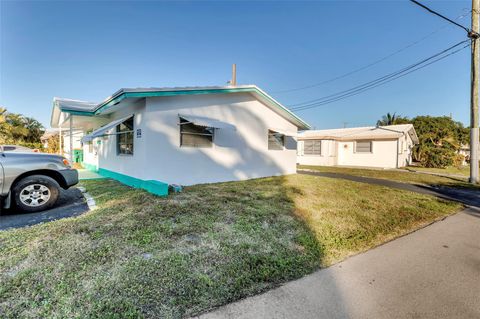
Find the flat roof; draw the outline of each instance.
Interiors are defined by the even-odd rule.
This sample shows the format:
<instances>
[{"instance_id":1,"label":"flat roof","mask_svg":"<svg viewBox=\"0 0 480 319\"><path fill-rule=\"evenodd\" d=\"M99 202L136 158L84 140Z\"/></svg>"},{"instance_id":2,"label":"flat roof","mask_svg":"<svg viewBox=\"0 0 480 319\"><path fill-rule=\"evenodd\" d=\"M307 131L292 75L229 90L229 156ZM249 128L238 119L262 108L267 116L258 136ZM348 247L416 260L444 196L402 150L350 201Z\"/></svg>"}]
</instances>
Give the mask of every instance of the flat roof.
<instances>
[{"instance_id":1,"label":"flat roof","mask_svg":"<svg viewBox=\"0 0 480 319\"><path fill-rule=\"evenodd\" d=\"M400 125L378 126L363 127L317 130L310 130L301 132L297 135L299 139L326 139L341 140L345 141L349 140L372 139L397 139L405 134L409 134L414 142L418 144L418 139L413 124L402 124Z\"/></svg>"},{"instance_id":2,"label":"flat roof","mask_svg":"<svg viewBox=\"0 0 480 319\"><path fill-rule=\"evenodd\" d=\"M176 87L170 88L166 87L152 88L123 88L119 90L99 103L67 99L54 97L51 121L51 127L57 127L61 112L64 112L76 115L93 116L99 115L109 109L113 106L118 104L123 100L129 98L138 98L168 96L209 94L216 94L239 93L246 92L250 93L273 110L300 129L309 129L310 125L308 124L272 97L255 85L240 85L236 86L215 86L193 87Z\"/></svg>"}]
</instances>

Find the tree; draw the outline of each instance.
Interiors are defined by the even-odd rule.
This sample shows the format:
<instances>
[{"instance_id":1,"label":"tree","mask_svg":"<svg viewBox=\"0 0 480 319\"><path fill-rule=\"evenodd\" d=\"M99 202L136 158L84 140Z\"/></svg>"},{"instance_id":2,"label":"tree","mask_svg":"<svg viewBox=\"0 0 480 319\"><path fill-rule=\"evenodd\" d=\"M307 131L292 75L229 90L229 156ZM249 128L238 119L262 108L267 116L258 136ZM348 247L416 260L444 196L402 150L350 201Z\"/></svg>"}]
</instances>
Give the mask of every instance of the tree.
<instances>
[{"instance_id":1,"label":"tree","mask_svg":"<svg viewBox=\"0 0 480 319\"><path fill-rule=\"evenodd\" d=\"M414 147L413 152L414 159L426 167L435 167L442 168L453 165L458 162L458 151L462 145L468 144L469 140L469 129L464 127L462 123L454 121L449 117L445 116L441 117L421 116L417 116L410 121L415 127L419 140L419 144Z\"/></svg>"},{"instance_id":2,"label":"tree","mask_svg":"<svg viewBox=\"0 0 480 319\"><path fill-rule=\"evenodd\" d=\"M458 152L461 146L469 143L469 129L464 127L462 123L453 120L449 117L445 116L438 117L426 116L418 116L410 120L408 117L404 117L388 113L376 122L379 126L412 123L419 138L419 144L413 148L413 158L426 167L432 167L443 168L454 165L459 165L462 161Z\"/></svg>"},{"instance_id":3,"label":"tree","mask_svg":"<svg viewBox=\"0 0 480 319\"><path fill-rule=\"evenodd\" d=\"M56 154L59 153L60 147L60 143L58 134L54 134L47 139L47 147L44 152ZM63 142L63 136L62 138L62 144Z\"/></svg>"},{"instance_id":4,"label":"tree","mask_svg":"<svg viewBox=\"0 0 480 319\"><path fill-rule=\"evenodd\" d=\"M380 126L394 125L401 124L405 124L410 123L410 121L407 117L403 117L394 113L393 114L387 113L386 115L382 116L382 119L377 121L377 125Z\"/></svg>"},{"instance_id":5,"label":"tree","mask_svg":"<svg viewBox=\"0 0 480 319\"><path fill-rule=\"evenodd\" d=\"M18 114L8 112L6 108L0 106L0 144L15 144L35 148L41 148L41 143L40 138L44 131L43 125L35 119Z\"/></svg>"},{"instance_id":6,"label":"tree","mask_svg":"<svg viewBox=\"0 0 480 319\"><path fill-rule=\"evenodd\" d=\"M40 139L44 132L44 128L42 124L35 119L30 117L25 117L24 119L25 123L25 127L28 129L28 133L25 137L25 141L29 143L36 143L41 140Z\"/></svg>"}]
</instances>

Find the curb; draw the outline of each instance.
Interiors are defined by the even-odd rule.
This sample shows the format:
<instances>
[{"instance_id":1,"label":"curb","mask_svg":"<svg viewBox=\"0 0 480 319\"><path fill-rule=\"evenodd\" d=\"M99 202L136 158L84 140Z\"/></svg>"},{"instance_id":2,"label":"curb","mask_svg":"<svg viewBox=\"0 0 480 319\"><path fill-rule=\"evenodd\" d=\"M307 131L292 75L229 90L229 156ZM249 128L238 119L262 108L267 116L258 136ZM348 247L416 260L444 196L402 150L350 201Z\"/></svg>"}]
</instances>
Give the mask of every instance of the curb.
<instances>
[{"instance_id":1,"label":"curb","mask_svg":"<svg viewBox=\"0 0 480 319\"><path fill-rule=\"evenodd\" d=\"M86 193L86 189L87 188L79 186L81 187L77 187L82 193L83 197L84 197L89 208L89 210L94 210L97 208L96 203L93 197L87 192Z\"/></svg>"}]
</instances>

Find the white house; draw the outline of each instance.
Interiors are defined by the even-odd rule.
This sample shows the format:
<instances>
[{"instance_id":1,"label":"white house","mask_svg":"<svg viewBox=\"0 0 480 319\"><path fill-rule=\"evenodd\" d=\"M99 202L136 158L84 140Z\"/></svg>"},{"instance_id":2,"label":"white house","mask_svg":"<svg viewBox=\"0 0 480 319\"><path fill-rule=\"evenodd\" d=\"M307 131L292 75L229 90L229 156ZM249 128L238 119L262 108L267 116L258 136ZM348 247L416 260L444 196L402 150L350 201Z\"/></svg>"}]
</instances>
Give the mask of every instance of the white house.
<instances>
[{"instance_id":1,"label":"white house","mask_svg":"<svg viewBox=\"0 0 480 319\"><path fill-rule=\"evenodd\" d=\"M44 148L44 149L48 149L49 139L53 138L59 141L59 145L61 148L60 153L65 156L71 158L75 150L83 150L82 137L83 139L84 133L82 130L73 130L70 139L70 131L68 130L62 132L57 129L50 129L45 132L41 137L41 142ZM63 138L59 140L60 133ZM71 157L70 154L71 150L73 152ZM71 142L72 147L69 146Z\"/></svg>"},{"instance_id":2,"label":"white house","mask_svg":"<svg viewBox=\"0 0 480 319\"><path fill-rule=\"evenodd\" d=\"M415 144L418 144L418 138L412 124L350 128L323 130L311 130L302 132L298 134L298 152L297 163L304 165L335 166L355 166L366 167L397 168L409 165L412 161L412 149Z\"/></svg>"},{"instance_id":3,"label":"white house","mask_svg":"<svg viewBox=\"0 0 480 319\"><path fill-rule=\"evenodd\" d=\"M84 166L132 186L143 188L157 194L164 195L169 184L189 185L203 183L229 181L296 173L297 130L307 130L310 126L255 85L240 86L172 88L147 88L121 89L102 102L96 103L58 98L54 98L51 126L56 128L61 127L63 132L79 130L84 131Z\"/></svg>"},{"instance_id":4,"label":"white house","mask_svg":"<svg viewBox=\"0 0 480 319\"><path fill-rule=\"evenodd\" d=\"M46 130L42 136L40 138L43 148L47 149L48 147L48 140L53 137L58 139L58 131L56 130Z\"/></svg>"}]
</instances>

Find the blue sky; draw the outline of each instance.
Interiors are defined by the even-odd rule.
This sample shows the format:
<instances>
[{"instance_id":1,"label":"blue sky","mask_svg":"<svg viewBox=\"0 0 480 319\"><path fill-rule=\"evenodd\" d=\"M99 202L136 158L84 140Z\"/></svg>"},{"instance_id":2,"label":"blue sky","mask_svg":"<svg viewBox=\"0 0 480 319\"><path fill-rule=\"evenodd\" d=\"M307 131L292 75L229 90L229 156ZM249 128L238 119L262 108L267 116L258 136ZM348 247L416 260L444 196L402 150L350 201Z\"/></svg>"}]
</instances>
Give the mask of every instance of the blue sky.
<instances>
[{"instance_id":1,"label":"blue sky","mask_svg":"<svg viewBox=\"0 0 480 319\"><path fill-rule=\"evenodd\" d=\"M48 127L53 96L99 102L122 87L147 87L223 85L230 79L231 63L237 63L239 84L256 84L287 106L332 94L368 81L414 63L466 38L464 31L430 14L406 1L238 1L119 2L71 1L0 1L0 104L10 111L35 117ZM387 111L411 117L418 115L449 115L469 125L469 53L467 49L440 62L398 80L356 96L297 114L317 129L350 126L372 125ZM285 93L276 92L321 82L371 63L434 32L436 32L416 45L368 69L343 79L310 89ZM423 2L453 18L468 14L471 1L429 1ZM470 14L457 21L469 27Z\"/></svg>"}]
</instances>

